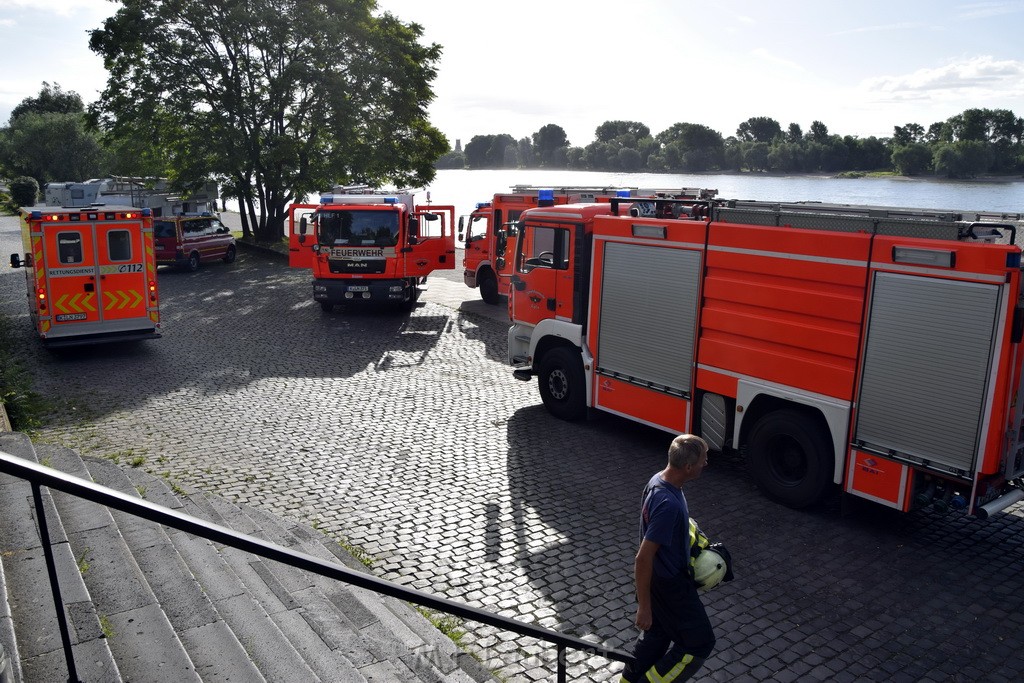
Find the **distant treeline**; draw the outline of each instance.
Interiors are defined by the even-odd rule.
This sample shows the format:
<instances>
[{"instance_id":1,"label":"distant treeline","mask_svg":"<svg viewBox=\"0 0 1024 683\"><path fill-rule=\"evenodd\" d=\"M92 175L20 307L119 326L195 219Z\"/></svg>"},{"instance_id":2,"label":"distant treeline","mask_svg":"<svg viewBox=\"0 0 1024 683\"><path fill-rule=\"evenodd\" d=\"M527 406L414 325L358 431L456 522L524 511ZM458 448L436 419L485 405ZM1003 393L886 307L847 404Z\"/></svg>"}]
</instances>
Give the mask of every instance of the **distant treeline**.
<instances>
[{"instance_id":1,"label":"distant treeline","mask_svg":"<svg viewBox=\"0 0 1024 683\"><path fill-rule=\"evenodd\" d=\"M438 160L437 169L547 168L603 171L688 173L726 171L766 171L784 173L836 173L893 172L902 175L933 175L952 178L968 178L983 175L1024 173L1024 119L1005 109L967 109L963 113L926 127L916 123L894 126L892 137L881 138L831 134L824 123L814 120L806 134L799 124L791 123L785 129L771 117L753 117L740 124L734 135L727 137L703 124L677 123L654 136L647 125L633 121L606 121L596 128L595 139L584 147L570 146L564 128L549 123L531 135L517 140L508 134L475 135L461 150L458 145Z\"/></svg>"}]
</instances>

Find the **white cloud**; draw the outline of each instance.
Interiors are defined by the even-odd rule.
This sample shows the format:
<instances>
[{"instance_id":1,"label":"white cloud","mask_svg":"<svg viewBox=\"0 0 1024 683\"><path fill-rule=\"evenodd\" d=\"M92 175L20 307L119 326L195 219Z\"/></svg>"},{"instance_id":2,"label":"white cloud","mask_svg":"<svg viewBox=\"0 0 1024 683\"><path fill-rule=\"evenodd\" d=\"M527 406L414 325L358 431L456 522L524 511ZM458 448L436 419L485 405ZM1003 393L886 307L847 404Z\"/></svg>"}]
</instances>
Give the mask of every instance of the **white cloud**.
<instances>
[{"instance_id":1,"label":"white cloud","mask_svg":"<svg viewBox=\"0 0 1024 683\"><path fill-rule=\"evenodd\" d=\"M1014 1L1016 2L983 2L968 4L959 8L958 16L962 19L981 19L1004 15L1024 12L1024 2Z\"/></svg>"},{"instance_id":2,"label":"white cloud","mask_svg":"<svg viewBox=\"0 0 1024 683\"><path fill-rule=\"evenodd\" d=\"M1000 100L1024 94L1024 60L998 60L990 56L979 56L962 61L950 63L939 67L919 69L908 74L876 77L862 81L861 89L876 96L880 95L887 99L914 99L924 97L933 97L945 99L961 98L967 95L974 97L988 96Z\"/></svg>"}]
</instances>

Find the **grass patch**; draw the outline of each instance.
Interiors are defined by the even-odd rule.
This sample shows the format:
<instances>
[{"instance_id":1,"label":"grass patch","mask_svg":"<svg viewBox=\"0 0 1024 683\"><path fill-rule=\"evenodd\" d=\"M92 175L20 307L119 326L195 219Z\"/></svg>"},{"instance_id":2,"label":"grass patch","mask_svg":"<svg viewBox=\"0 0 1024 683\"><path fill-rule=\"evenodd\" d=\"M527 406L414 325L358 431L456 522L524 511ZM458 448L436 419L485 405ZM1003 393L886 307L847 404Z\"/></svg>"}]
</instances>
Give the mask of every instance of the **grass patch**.
<instances>
[{"instance_id":1,"label":"grass patch","mask_svg":"<svg viewBox=\"0 0 1024 683\"><path fill-rule=\"evenodd\" d=\"M99 618L101 630L104 637L108 639L112 639L116 634L108 618L104 615L100 615Z\"/></svg>"},{"instance_id":2,"label":"grass patch","mask_svg":"<svg viewBox=\"0 0 1024 683\"><path fill-rule=\"evenodd\" d=\"M355 559L369 569L372 569L374 564L372 556L368 554L365 550L354 545L346 539L337 540L339 546L341 547Z\"/></svg>"},{"instance_id":3,"label":"grass patch","mask_svg":"<svg viewBox=\"0 0 1024 683\"><path fill-rule=\"evenodd\" d=\"M47 415L52 413L53 406L43 396L32 390L30 376L15 351L18 346L12 322L7 316L0 315L0 402L4 408L14 431L30 432L43 426Z\"/></svg>"},{"instance_id":4,"label":"grass patch","mask_svg":"<svg viewBox=\"0 0 1024 683\"><path fill-rule=\"evenodd\" d=\"M458 617L418 606L415 608L439 631L451 640L462 649L465 649L463 640L467 632L463 627L463 621Z\"/></svg>"},{"instance_id":5,"label":"grass patch","mask_svg":"<svg viewBox=\"0 0 1024 683\"><path fill-rule=\"evenodd\" d=\"M90 567L90 564L86 558L86 556L89 552L91 548L87 547L83 551L80 556L77 560L77 565L79 572L83 575L87 572Z\"/></svg>"}]
</instances>

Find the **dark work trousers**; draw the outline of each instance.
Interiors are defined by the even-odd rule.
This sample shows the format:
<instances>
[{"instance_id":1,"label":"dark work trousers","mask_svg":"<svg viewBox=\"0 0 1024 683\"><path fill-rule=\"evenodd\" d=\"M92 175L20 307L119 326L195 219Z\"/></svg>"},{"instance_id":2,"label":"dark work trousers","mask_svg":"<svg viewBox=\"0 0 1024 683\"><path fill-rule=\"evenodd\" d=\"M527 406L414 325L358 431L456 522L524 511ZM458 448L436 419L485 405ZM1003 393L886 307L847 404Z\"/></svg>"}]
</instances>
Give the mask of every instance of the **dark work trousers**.
<instances>
[{"instance_id":1,"label":"dark work trousers","mask_svg":"<svg viewBox=\"0 0 1024 683\"><path fill-rule=\"evenodd\" d=\"M652 616L653 622L651 628L641 633L635 644L633 652L635 664L626 666L622 673L622 679L630 683L645 681L673 683L688 680L696 673L713 650L715 639L709 619L692 580L686 575L670 579L653 576L651 584Z\"/></svg>"}]
</instances>

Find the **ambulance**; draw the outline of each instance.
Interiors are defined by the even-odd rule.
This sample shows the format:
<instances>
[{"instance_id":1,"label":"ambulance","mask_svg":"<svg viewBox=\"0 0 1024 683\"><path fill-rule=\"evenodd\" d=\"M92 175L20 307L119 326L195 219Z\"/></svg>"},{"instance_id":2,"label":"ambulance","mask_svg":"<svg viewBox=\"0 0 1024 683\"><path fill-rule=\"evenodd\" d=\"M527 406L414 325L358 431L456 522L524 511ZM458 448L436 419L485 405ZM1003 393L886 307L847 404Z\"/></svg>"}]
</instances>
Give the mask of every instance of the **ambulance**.
<instances>
[{"instance_id":1,"label":"ambulance","mask_svg":"<svg viewBox=\"0 0 1024 683\"><path fill-rule=\"evenodd\" d=\"M152 216L151 210L122 206L96 207L27 207L20 210L24 254L11 254L10 267L25 269L28 305L36 334L45 346L53 348L106 342L151 339L161 337Z\"/></svg>"}]
</instances>

